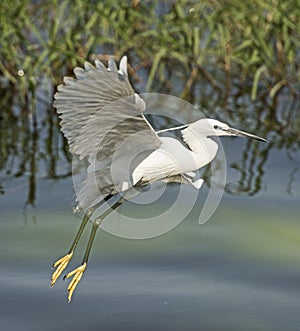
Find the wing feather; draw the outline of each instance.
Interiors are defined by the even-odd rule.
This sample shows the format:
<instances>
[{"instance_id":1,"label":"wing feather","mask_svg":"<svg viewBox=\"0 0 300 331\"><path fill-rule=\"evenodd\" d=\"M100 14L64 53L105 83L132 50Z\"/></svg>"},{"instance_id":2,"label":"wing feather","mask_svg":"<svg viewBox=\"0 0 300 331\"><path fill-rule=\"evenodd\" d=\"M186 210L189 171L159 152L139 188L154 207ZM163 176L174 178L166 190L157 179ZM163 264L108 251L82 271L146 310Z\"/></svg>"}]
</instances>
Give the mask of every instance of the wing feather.
<instances>
[{"instance_id":1,"label":"wing feather","mask_svg":"<svg viewBox=\"0 0 300 331\"><path fill-rule=\"evenodd\" d=\"M103 64L99 61L95 61L96 67L86 61L85 69L77 67L74 71L76 78L64 77L64 85L58 86L58 91L55 95L54 106L62 119L61 124L61 129L68 140L71 152L76 154L76 141L87 121L98 111L110 103L122 98L134 95L134 91L128 79L127 70L123 69L127 66L127 58L123 57L121 61L122 65L121 74L116 70L116 65L111 58L109 62L110 70L107 70Z\"/></svg>"},{"instance_id":2,"label":"wing feather","mask_svg":"<svg viewBox=\"0 0 300 331\"><path fill-rule=\"evenodd\" d=\"M55 96L54 106L61 117L61 129L68 140L70 151L81 159L88 159L88 166L85 165L86 179L80 183L76 189L77 197L82 208L89 208L108 194L114 194L121 191L126 187L132 186L131 169L138 155L143 154L147 156L161 145L161 140L143 115L145 104L142 98L135 93L128 79L127 70L127 58L123 57L120 62L119 71L112 57L109 61L107 69L100 61L95 60L95 67L86 61L83 68L74 68L76 78L64 77L64 85L58 86L58 90Z\"/></svg>"}]
</instances>

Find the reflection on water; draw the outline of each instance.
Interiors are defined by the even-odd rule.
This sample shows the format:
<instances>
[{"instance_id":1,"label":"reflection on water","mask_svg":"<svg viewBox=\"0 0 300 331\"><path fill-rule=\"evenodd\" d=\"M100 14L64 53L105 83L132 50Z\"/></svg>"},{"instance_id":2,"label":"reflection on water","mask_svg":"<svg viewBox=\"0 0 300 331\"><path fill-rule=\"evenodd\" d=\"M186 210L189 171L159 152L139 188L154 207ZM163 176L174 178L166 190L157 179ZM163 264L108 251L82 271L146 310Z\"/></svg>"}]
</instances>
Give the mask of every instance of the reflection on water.
<instances>
[{"instance_id":1,"label":"reflection on water","mask_svg":"<svg viewBox=\"0 0 300 331\"><path fill-rule=\"evenodd\" d=\"M66 142L60 133L57 115L52 107L53 89L49 82L40 87L34 94L21 102L9 88L2 89L1 107L0 138L0 149L1 153L0 164L1 181L0 183L1 193L5 195L6 183L11 179L25 176L28 180L26 204L34 205L36 198L36 182L37 176L55 179L63 178L71 175L70 164L71 159ZM287 90L285 94L281 94L271 99L263 95L260 99L252 101L248 93L244 94L236 88L226 100L218 99L219 95L213 88L203 89L199 82L198 87L201 95L191 96L197 107L209 117L215 118L227 122L232 126L252 132L269 140L269 144L264 144L248 141L239 152L240 157L233 163L229 162L229 166L236 170L236 181L235 185L227 187L226 192L230 194L237 194L241 193L252 195L258 193L261 189L266 166L273 148L283 150L288 156L292 160L299 151L300 143L300 133L299 98ZM298 170L296 166L286 170L289 174L290 187ZM162 121L156 124L158 129L165 128L173 124Z\"/></svg>"}]
</instances>

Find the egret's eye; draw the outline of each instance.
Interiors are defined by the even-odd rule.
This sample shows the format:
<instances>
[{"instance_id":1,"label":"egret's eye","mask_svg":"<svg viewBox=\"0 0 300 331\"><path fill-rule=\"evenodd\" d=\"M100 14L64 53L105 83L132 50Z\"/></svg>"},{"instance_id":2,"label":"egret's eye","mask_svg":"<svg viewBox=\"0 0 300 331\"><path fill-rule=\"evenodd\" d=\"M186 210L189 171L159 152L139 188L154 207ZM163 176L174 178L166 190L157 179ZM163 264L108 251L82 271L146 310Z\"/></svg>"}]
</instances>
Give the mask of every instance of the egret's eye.
<instances>
[{"instance_id":1,"label":"egret's eye","mask_svg":"<svg viewBox=\"0 0 300 331\"><path fill-rule=\"evenodd\" d=\"M214 129L216 130L220 128L219 127L218 125L214 125Z\"/></svg>"}]
</instances>

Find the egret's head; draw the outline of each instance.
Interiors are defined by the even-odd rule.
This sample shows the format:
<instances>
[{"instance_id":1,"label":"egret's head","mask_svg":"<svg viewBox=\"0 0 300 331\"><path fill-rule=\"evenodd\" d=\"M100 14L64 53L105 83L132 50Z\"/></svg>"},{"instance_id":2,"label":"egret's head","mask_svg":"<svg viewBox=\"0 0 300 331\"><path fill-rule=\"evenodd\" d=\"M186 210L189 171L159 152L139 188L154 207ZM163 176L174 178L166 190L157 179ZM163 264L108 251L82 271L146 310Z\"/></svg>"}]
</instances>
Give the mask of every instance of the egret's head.
<instances>
[{"instance_id":1,"label":"egret's head","mask_svg":"<svg viewBox=\"0 0 300 331\"><path fill-rule=\"evenodd\" d=\"M267 140L258 136L239 130L232 128L227 124L214 119L209 119L205 118L198 121L192 124L193 128L194 129L199 133L208 137L211 136L229 136L246 137L261 141L267 142Z\"/></svg>"}]
</instances>

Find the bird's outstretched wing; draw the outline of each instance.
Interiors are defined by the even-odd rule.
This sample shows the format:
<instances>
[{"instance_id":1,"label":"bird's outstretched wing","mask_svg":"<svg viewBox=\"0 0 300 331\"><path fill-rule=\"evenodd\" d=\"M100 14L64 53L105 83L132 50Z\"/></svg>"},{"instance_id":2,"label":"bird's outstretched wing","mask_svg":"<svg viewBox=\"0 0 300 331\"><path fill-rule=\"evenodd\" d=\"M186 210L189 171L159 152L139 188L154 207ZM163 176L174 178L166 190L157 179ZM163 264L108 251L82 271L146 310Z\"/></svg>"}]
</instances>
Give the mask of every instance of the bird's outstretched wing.
<instances>
[{"instance_id":1,"label":"bird's outstretched wing","mask_svg":"<svg viewBox=\"0 0 300 331\"><path fill-rule=\"evenodd\" d=\"M59 86L55 97L54 106L62 119L61 128L69 143L70 151L81 159L88 158L89 162L86 179L77 190L77 197L85 209L90 207L106 195L126 190L131 185L130 168L134 159L143 153L150 153L161 145L160 139L143 115L146 106L142 98L135 93L128 79L127 68L127 58L123 57L120 62L119 71L112 57L109 61L107 69L100 61L95 61L96 67L86 62L83 68L74 68L75 78L64 77L64 85ZM100 192L100 197L96 196Z\"/></svg>"},{"instance_id":2,"label":"bird's outstretched wing","mask_svg":"<svg viewBox=\"0 0 300 331\"><path fill-rule=\"evenodd\" d=\"M99 142L103 141L103 136L109 137L110 130L121 122L126 121L126 125L119 129L118 134L118 140L122 140L122 134L128 135L128 131L133 132L143 131L148 134L149 138L146 148L150 145L156 149L160 144L160 140L144 117L145 103L134 91L128 79L127 68L127 58L125 55L120 62L119 71L112 57L109 60L107 69L99 60L95 60L95 66L85 61L84 69L78 67L73 70L76 78L64 77L64 84L58 86L58 92L54 95L55 100L53 104L62 119L61 124L61 129L68 141L71 153L78 155L83 158L95 152L99 147ZM109 150L103 150L103 154L107 154L107 152L114 152L112 140L108 146Z\"/></svg>"}]
</instances>

